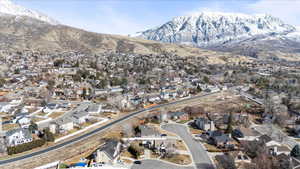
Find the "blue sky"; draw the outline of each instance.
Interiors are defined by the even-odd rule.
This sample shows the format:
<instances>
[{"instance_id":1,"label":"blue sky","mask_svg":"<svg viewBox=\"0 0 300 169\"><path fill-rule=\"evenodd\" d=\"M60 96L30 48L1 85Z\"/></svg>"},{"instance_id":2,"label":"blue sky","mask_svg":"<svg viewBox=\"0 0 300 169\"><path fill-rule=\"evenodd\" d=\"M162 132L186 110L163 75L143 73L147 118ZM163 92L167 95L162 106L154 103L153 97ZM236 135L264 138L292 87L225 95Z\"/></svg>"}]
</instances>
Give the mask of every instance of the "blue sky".
<instances>
[{"instance_id":1,"label":"blue sky","mask_svg":"<svg viewBox=\"0 0 300 169\"><path fill-rule=\"evenodd\" d=\"M193 12L209 11L230 12L236 12L249 14L266 13L279 17L287 23L295 25L300 25L300 0L12 0L18 4L31 9L37 10L59 21L60 23L80 28L87 30L101 33L118 34L126 35L157 26L164 23L177 16L186 15Z\"/></svg>"}]
</instances>

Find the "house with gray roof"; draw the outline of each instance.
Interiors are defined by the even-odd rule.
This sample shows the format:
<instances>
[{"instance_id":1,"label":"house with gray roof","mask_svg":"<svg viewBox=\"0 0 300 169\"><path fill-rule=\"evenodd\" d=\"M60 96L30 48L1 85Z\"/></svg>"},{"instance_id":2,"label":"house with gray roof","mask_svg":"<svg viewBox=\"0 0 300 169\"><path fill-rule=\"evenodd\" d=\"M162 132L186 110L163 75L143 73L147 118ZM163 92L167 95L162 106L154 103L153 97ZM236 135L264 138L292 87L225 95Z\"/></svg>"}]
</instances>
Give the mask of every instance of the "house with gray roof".
<instances>
[{"instance_id":1,"label":"house with gray roof","mask_svg":"<svg viewBox=\"0 0 300 169\"><path fill-rule=\"evenodd\" d=\"M196 128L201 130L208 131L208 130L210 131L214 131L215 129L215 127L214 122L206 118L197 118L194 122L194 124Z\"/></svg>"},{"instance_id":2,"label":"house with gray roof","mask_svg":"<svg viewBox=\"0 0 300 169\"><path fill-rule=\"evenodd\" d=\"M121 143L119 141L115 140L110 140L108 141L96 151L95 156L95 161L98 163L108 163L112 164L116 162L119 157L119 156L121 152Z\"/></svg>"},{"instance_id":3,"label":"house with gray roof","mask_svg":"<svg viewBox=\"0 0 300 169\"><path fill-rule=\"evenodd\" d=\"M72 116L73 122L76 124L81 124L85 123L88 117L88 112L84 111L77 111L73 113Z\"/></svg>"},{"instance_id":4,"label":"house with gray roof","mask_svg":"<svg viewBox=\"0 0 300 169\"><path fill-rule=\"evenodd\" d=\"M21 128L17 128L19 129L14 129L6 132L6 141L8 146L15 146L26 143L33 141L32 135L30 131L27 129Z\"/></svg>"},{"instance_id":5,"label":"house with gray roof","mask_svg":"<svg viewBox=\"0 0 300 169\"><path fill-rule=\"evenodd\" d=\"M61 130L68 131L73 129L74 128L74 124L73 119L67 116L66 117L60 118L55 121L55 123L59 126L59 130Z\"/></svg>"},{"instance_id":6,"label":"house with gray roof","mask_svg":"<svg viewBox=\"0 0 300 169\"><path fill-rule=\"evenodd\" d=\"M101 113L102 105L96 104L91 104L91 106L90 104L86 110L89 114L100 114Z\"/></svg>"},{"instance_id":7,"label":"house with gray roof","mask_svg":"<svg viewBox=\"0 0 300 169\"><path fill-rule=\"evenodd\" d=\"M177 120L189 120L189 115L185 112L170 112L168 115L170 119Z\"/></svg>"}]
</instances>

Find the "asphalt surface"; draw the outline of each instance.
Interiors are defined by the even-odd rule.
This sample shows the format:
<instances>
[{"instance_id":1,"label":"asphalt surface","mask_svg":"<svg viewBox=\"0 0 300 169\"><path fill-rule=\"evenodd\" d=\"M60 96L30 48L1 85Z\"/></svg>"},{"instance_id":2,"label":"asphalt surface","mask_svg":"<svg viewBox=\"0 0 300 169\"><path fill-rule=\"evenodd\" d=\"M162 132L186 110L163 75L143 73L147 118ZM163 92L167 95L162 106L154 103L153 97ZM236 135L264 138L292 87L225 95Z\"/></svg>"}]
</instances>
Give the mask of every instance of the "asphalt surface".
<instances>
[{"instance_id":1,"label":"asphalt surface","mask_svg":"<svg viewBox=\"0 0 300 169\"><path fill-rule=\"evenodd\" d=\"M92 131L85 134L72 139L62 143L58 144L55 145L32 153L17 157L11 158L6 160L2 160L0 161L0 165L2 165L14 162L25 159L30 158L46 153L50 151L53 151L68 145L70 145L77 142L85 139L100 132L104 131L104 130L109 128L116 124L129 119L135 116L136 115L146 112L150 110L154 110L154 109L172 105L199 98L214 94L219 92L213 92L215 93L210 93L199 96L196 96L185 99L180 100L169 103L164 104L151 107L152 108L143 109L139 111L134 112L123 117L103 126L93 130Z\"/></svg>"},{"instance_id":2,"label":"asphalt surface","mask_svg":"<svg viewBox=\"0 0 300 169\"><path fill-rule=\"evenodd\" d=\"M132 164L134 165L130 168L133 169L194 169L194 167L183 166L175 165L161 161L157 160L143 160L141 162L143 163L139 164Z\"/></svg>"},{"instance_id":3,"label":"asphalt surface","mask_svg":"<svg viewBox=\"0 0 300 169\"><path fill-rule=\"evenodd\" d=\"M186 126L177 124L167 124L163 126L162 127L162 128L168 131L175 133L181 137L188 147L192 155L193 160L196 169L214 169L214 166L207 153L199 142L195 141L194 139L188 131Z\"/></svg>"}]
</instances>

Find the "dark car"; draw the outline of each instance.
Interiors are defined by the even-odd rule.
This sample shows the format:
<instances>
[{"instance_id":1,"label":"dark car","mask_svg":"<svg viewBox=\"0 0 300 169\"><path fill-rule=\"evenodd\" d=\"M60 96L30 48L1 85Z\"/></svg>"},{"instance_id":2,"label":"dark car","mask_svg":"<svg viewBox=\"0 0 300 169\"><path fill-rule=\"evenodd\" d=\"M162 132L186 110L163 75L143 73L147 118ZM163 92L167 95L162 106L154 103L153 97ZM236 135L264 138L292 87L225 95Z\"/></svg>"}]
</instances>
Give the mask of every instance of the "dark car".
<instances>
[{"instance_id":1,"label":"dark car","mask_svg":"<svg viewBox=\"0 0 300 169\"><path fill-rule=\"evenodd\" d=\"M243 138L244 136L244 135L240 130L236 129L232 131L232 136L238 138Z\"/></svg>"},{"instance_id":2,"label":"dark car","mask_svg":"<svg viewBox=\"0 0 300 169\"><path fill-rule=\"evenodd\" d=\"M134 164L141 164L143 162L139 161L134 161Z\"/></svg>"},{"instance_id":3,"label":"dark car","mask_svg":"<svg viewBox=\"0 0 300 169\"><path fill-rule=\"evenodd\" d=\"M161 134L161 137L163 137L167 136L167 134Z\"/></svg>"}]
</instances>

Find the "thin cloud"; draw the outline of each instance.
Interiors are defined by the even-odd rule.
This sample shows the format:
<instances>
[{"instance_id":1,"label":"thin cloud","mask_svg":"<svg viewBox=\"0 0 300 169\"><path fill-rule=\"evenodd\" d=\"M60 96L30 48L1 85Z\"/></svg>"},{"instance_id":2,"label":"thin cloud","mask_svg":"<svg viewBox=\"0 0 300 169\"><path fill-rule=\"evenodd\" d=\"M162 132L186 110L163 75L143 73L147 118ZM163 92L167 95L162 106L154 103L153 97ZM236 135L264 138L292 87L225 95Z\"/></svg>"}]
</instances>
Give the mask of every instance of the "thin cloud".
<instances>
[{"instance_id":1,"label":"thin cloud","mask_svg":"<svg viewBox=\"0 0 300 169\"><path fill-rule=\"evenodd\" d=\"M288 24L300 25L300 19L299 21L300 15L300 9L299 11L300 4L300 0L261 0L257 2L249 5L248 8L255 13L267 13L280 18L281 19L285 22L290 23Z\"/></svg>"},{"instance_id":2,"label":"thin cloud","mask_svg":"<svg viewBox=\"0 0 300 169\"><path fill-rule=\"evenodd\" d=\"M133 34L138 30L142 29L144 27L138 23L132 18L123 13L121 13L114 8L113 6L109 6L105 5L105 7L101 7L97 8L100 9L97 11L99 16L98 15L99 20L95 21L98 23L97 29L99 29L94 31L112 34L123 34L121 35Z\"/></svg>"}]
</instances>

